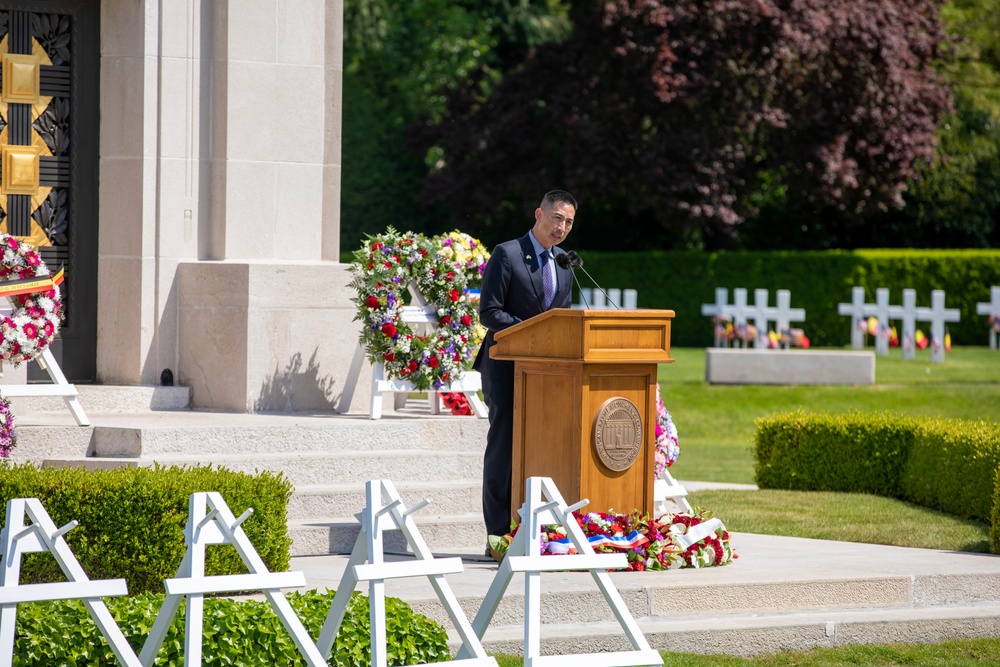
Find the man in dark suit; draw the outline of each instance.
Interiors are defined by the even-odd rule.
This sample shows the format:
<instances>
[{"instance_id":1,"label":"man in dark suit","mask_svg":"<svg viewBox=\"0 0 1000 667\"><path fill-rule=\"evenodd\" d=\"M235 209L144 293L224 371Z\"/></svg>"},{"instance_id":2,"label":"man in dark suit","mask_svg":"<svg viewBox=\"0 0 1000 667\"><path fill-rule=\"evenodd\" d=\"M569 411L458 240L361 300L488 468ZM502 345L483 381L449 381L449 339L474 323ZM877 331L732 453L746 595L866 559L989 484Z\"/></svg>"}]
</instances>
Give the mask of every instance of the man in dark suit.
<instances>
[{"instance_id":1,"label":"man in dark suit","mask_svg":"<svg viewBox=\"0 0 1000 667\"><path fill-rule=\"evenodd\" d=\"M572 270L558 267L554 257L565 252L556 246L572 231L578 202L568 192L557 190L546 194L534 214L536 224L524 237L497 245L485 269L481 288L480 319L488 331L473 366L482 376L484 397L489 410L489 429L484 461L483 492L483 512L488 535L502 536L510 531L511 507L514 362L493 360L489 355L496 333L552 308L568 308L571 304Z\"/></svg>"}]
</instances>

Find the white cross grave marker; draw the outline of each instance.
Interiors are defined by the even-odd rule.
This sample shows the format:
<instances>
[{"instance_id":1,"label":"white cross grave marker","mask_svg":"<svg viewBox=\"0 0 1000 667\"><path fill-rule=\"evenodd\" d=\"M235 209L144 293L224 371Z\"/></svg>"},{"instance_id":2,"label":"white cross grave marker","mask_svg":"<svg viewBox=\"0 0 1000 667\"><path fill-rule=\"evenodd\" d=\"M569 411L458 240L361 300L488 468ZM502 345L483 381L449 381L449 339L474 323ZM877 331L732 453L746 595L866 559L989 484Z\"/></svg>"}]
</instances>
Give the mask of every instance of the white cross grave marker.
<instances>
[{"instance_id":1,"label":"white cross grave marker","mask_svg":"<svg viewBox=\"0 0 1000 667\"><path fill-rule=\"evenodd\" d=\"M945 309L945 292L941 290L932 290L931 308L918 308L918 321L925 322L930 322L932 346L931 361L939 363L944 361L945 357L944 343L945 335L945 323L961 321L958 309Z\"/></svg>"},{"instance_id":2,"label":"white cross grave marker","mask_svg":"<svg viewBox=\"0 0 1000 667\"><path fill-rule=\"evenodd\" d=\"M915 359L915 341L916 323L919 310L916 305L916 291L912 289L904 289L902 306L889 306L889 318L901 320L902 324L900 339L903 359Z\"/></svg>"},{"instance_id":3,"label":"white cross grave marker","mask_svg":"<svg viewBox=\"0 0 1000 667\"><path fill-rule=\"evenodd\" d=\"M878 322L877 331L875 337L875 351L877 356L888 356L889 350L891 330L890 319L890 311L889 288L878 288L876 291L876 302L873 315L874 314Z\"/></svg>"},{"instance_id":4,"label":"white cross grave marker","mask_svg":"<svg viewBox=\"0 0 1000 667\"><path fill-rule=\"evenodd\" d=\"M768 290L758 288L755 292L755 325L757 329L756 347L768 348L768 323L772 321L775 323L775 331L780 335L786 333L790 330L792 321L800 322L805 320L805 310L800 308L793 309L790 305L790 290L778 289L776 295L776 307L768 306L769 299Z\"/></svg>"},{"instance_id":5,"label":"white cross grave marker","mask_svg":"<svg viewBox=\"0 0 1000 667\"><path fill-rule=\"evenodd\" d=\"M371 666L385 667L387 663L385 601L384 583L386 579L427 576L462 639L463 647L472 658L433 664L460 665L471 667L497 667L495 659L488 656L443 575L462 572L463 566L460 558L435 559L410 515L429 503L426 499L410 508L406 508L392 483L387 480L369 480L366 485L366 507L359 516L362 527L340 582L332 605L320 634L318 648L325 657L330 654L353 592L360 581L369 583ZM384 559L382 531L393 527L402 531L418 560L386 563ZM383 527L390 519L393 526Z\"/></svg>"},{"instance_id":6,"label":"white cross grave marker","mask_svg":"<svg viewBox=\"0 0 1000 667\"><path fill-rule=\"evenodd\" d=\"M574 511L586 505L590 501L584 500L568 507L550 477L531 477L526 480L526 500L519 512L523 523L507 552L473 622L477 636L483 636L515 572L523 572L525 579L525 602L524 667L565 667L584 664L590 667L654 666L663 664L660 654L651 648L606 570L627 568L627 558L624 553L596 554L573 515ZM588 569L633 647L632 651L551 656L541 656L541 572ZM540 527L549 524L562 525L578 553L574 555L542 556L540 552ZM464 649L458 653L459 659L466 653Z\"/></svg>"},{"instance_id":7,"label":"white cross grave marker","mask_svg":"<svg viewBox=\"0 0 1000 667\"><path fill-rule=\"evenodd\" d=\"M990 289L990 302L980 302L976 304L976 310L977 314L994 318L989 333L989 348L994 351L999 347L998 342L1000 335L997 331L996 322L1000 321L1000 286L992 286Z\"/></svg>"},{"instance_id":8,"label":"white cross grave marker","mask_svg":"<svg viewBox=\"0 0 1000 667\"><path fill-rule=\"evenodd\" d=\"M3 556L0 571L0 667L12 667L17 607L18 603L75 599L82 600L89 613L121 664L127 667L143 667L101 598L128 595L125 579L101 580L89 580L63 536L77 525L75 520L58 529L37 498L20 498L7 501L5 525L0 535L0 552ZM24 553L50 552L69 581L63 582L19 585L21 558ZM25 522L25 515L30 519L30 524Z\"/></svg>"},{"instance_id":9,"label":"white cross grave marker","mask_svg":"<svg viewBox=\"0 0 1000 667\"><path fill-rule=\"evenodd\" d=\"M842 303L838 304L838 314L851 317L851 345L852 349L864 349L865 333L866 329L864 323L865 318L870 314L867 310L868 306L865 303L865 291L863 287L856 286L852 288L852 299L850 303Z\"/></svg>"},{"instance_id":10,"label":"white cross grave marker","mask_svg":"<svg viewBox=\"0 0 1000 667\"><path fill-rule=\"evenodd\" d=\"M701 309L701 315L716 318L726 318L731 316L730 307L728 303L728 288L716 288L715 293L715 302L712 304L702 304ZM726 347L726 342L723 334L725 330L716 325L714 343L716 348Z\"/></svg>"},{"instance_id":11,"label":"white cross grave marker","mask_svg":"<svg viewBox=\"0 0 1000 667\"><path fill-rule=\"evenodd\" d=\"M198 492L191 495L189 501L189 516L185 531L187 550L175 578L164 581L166 595L140 655L142 666L149 667L153 665L163 641L184 597L186 598L184 663L186 667L200 667L202 660L204 594L257 590L262 592L310 667L325 667L327 662L280 590L284 588L300 588L307 585L302 571L270 572L240 526L253 512L252 507L236 519L218 492ZM229 544L235 548L251 574L204 576L206 545L216 545Z\"/></svg>"},{"instance_id":12,"label":"white cross grave marker","mask_svg":"<svg viewBox=\"0 0 1000 667\"><path fill-rule=\"evenodd\" d=\"M752 317L754 326L756 330L756 334L754 342L754 347L764 349L768 348L768 323L772 318L773 311L769 306L769 291L766 289L754 289L754 304L753 309L749 316Z\"/></svg>"}]
</instances>

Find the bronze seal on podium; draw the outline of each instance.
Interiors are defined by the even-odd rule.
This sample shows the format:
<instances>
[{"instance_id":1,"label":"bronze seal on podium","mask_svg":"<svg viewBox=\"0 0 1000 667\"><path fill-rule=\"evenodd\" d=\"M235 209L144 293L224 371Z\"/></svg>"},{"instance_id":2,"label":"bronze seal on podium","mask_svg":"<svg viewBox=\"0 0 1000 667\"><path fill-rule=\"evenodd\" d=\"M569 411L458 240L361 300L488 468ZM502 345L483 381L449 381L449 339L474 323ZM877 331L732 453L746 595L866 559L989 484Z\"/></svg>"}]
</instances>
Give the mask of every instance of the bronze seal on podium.
<instances>
[{"instance_id":1,"label":"bronze seal on podium","mask_svg":"<svg viewBox=\"0 0 1000 667\"><path fill-rule=\"evenodd\" d=\"M644 431L640 413L636 406L627 398L616 396L605 401L597 412L594 422L592 441L595 450L602 463L608 468L615 471L625 471L634 463L642 449Z\"/></svg>"}]
</instances>

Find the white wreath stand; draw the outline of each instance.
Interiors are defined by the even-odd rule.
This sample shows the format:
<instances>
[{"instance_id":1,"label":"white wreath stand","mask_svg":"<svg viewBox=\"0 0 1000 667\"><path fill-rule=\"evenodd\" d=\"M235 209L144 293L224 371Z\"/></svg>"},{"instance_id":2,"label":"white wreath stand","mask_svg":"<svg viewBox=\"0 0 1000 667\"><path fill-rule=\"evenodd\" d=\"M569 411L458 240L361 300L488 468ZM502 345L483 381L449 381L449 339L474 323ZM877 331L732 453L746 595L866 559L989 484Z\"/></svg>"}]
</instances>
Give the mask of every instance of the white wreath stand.
<instances>
[{"instance_id":1,"label":"white wreath stand","mask_svg":"<svg viewBox=\"0 0 1000 667\"><path fill-rule=\"evenodd\" d=\"M693 509L686 497L688 493L684 487L672 477L668 469L664 469L660 476L654 480L654 487L653 491L655 512L660 515L671 512L667 501L673 502L679 508L693 515Z\"/></svg>"},{"instance_id":2,"label":"white wreath stand","mask_svg":"<svg viewBox=\"0 0 1000 667\"><path fill-rule=\"evenodd\" d=\"M53 384L26 384L0 385L0 394L7 398L16 397L63 397L68 408L79 426L89 426L90 422L78 399L79 393L74 384L69 383L51 351L50 346L46 346L42 354L34 359L45 372L46 370ZM10 298L6 297L7 308L0 310L0 315L9 316L12 312ZM0 366L0 376L2 376L2 366Z\"/></svg>"},{"instance_id":3,"label":"white wreath stand","mask_svg":"<svg viewBox=\"0 0 1000 667\"><path fill-rule=\"evenodd\" d=\"M432 415L440 414L440 393L456 392L464 394L477 418L485 418L489 415L487 407L478 394L482 387L480 374L475 371L465 371L458 379L439 389L431 389L427 391ZM408 380L388 380L385 376L385 368L383 362L372 363L372 377L370 389L369 419L380 419L382 415L383 396L388 393L394 395L403 394L402 401L396 403L397 408L405 403L405 394L418 390ZM409 325L428 327L437 325L438 321L434 307L427 304L426 300L411 282L408 288L412 298L412 305L402 308L401 319ZM366 360L364 348L359 344L355 351L341 397L336 409L341 414L348 412L359 380L362 365Z\"/></svg>"}]
</instances>

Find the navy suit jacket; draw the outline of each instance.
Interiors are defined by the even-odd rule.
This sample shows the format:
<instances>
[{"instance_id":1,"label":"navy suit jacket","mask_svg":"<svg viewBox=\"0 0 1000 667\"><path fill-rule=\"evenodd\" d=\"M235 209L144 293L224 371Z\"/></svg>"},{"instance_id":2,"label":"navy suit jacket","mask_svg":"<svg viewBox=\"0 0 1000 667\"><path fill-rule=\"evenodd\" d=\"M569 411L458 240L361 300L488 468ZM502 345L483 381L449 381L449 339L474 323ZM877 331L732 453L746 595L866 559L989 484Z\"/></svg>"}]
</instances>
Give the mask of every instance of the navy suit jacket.
<instances>
[{"instance_id":1,"label":"navy suit jacket","mask_svg":"<svg viewBox=\"0 0 1000 667\"><path fill-rule=\"evenodd\" d=\"M500 244L494 250L484 272L481 289L480 318L488 332L474 363L474 369L491 376L494 364L513 363L496 361L489 357L488 351L495 343L493 334L544 312L542 276L539 261L528 234L520 238ZM556 265L557 289L550 308L567 308L571 306L572 285L573 279L572 269L564 269ZM554 246L549 250L556 255L565 253L559 248Z\"/></svg>"}]
</instances>

